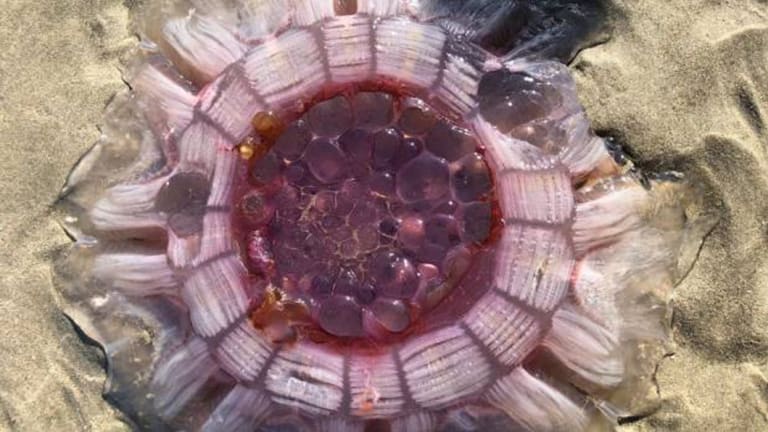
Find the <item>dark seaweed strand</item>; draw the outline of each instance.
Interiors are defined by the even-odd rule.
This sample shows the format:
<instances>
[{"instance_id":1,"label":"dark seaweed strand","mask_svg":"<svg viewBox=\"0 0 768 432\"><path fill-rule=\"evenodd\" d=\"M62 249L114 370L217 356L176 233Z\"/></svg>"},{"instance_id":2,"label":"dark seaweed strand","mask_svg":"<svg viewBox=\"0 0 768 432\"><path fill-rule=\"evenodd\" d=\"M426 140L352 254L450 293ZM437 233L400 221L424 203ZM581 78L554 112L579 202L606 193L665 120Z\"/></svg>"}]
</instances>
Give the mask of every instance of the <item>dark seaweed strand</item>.
<instances>
[{"instance_id":1,"label":"dark seaweed strand","mask_svg":"<svg viewBox=\"0 0 768 432\"><path fill-rule=\"evenodd\" d=\"M423 5L426 14L451 31L497 55L508 54L512 57L525 57L552 58L568 63L580 49L595 43L604 29L608 8L605 0L424 0Z\"/></svg>"}]
</instances>

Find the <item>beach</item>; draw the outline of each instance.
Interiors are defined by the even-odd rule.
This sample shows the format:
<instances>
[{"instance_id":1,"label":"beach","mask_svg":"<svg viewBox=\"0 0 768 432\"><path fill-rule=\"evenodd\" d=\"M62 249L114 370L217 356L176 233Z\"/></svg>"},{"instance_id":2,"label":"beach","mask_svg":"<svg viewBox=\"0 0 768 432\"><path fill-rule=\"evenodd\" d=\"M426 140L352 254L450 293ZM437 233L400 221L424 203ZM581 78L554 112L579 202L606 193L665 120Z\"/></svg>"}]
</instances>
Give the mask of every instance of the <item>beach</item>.
<instances>
[{"instance_id":1,"label":"beach","mask_svg":"<svg viewBox=\"0 0 768 432\"><path fill-rule=\"evenodd\" d=\"M595 130L622 145L640 168L653 172L676 170L702 191L704 207L720 215L720 221L706 238L695 264L674 292L670 351L657 367L658 410L619 427L623 431L759 431L768 429L768 159L768 4L761 0L616 1L610 15L611 37L606 42L582 51L571 65L581 98ZM52 207L71 167L98 137L103 110L115 93L126 90L120 74L120 60L138 41L128 30L131 2L58 0L54 2L8 0L0 10L0 40L6 41L0 56L0 199L4 206L0 212L0 268L4 269L0 281L0 431L123 431L131 428L101 395L106 373L101 350L85 342L60 310L61 300L52 280L52 261L71 242L56 220Z\"/></svg>"}]
</instances>

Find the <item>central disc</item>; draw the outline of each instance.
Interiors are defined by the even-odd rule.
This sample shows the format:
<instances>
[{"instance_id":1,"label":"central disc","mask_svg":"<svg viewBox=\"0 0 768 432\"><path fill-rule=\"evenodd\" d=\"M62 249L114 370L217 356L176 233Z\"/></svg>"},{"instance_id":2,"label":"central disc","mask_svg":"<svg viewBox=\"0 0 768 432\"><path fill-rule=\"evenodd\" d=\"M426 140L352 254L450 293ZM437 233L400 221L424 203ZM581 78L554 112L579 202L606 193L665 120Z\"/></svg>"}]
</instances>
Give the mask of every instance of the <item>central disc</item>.
<instances>
[{"instance_id":1,"label":"central disc","mask_svg":"<svg viewBox=\"0 0 768 432\"><path fill-rule=\"evenodd\" d=\"M282 315L293 309L292 318L334 337L385 339L405 332L454 290L471 264L474 255L489 238L494 223L491 174L475 139L464 129L441 116L417 99L380 92L361 92L333 97L315 104L302 117L285 127L269 144L270 150L250 162L247 186L239 192L236 226L243 227L242 240L251 271L271 282L276 297L292 308L280 307Z\"/></svg>"}]
</instances>

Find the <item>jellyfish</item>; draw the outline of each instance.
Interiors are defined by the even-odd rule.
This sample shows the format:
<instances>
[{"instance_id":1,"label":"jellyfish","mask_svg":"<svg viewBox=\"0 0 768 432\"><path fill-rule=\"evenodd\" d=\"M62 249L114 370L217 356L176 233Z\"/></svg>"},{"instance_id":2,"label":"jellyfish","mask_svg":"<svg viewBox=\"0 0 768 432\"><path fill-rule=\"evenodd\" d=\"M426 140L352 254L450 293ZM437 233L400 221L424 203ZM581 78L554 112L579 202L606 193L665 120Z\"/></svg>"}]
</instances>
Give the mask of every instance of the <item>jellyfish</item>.
<instances>
[{"instance_id":1,"label":"jellyfish","mask_svg":"<svg viewBox=\"0 0 768 432\"><path fill-rule=\"evenodd\" d=\"M574 54L599 16L595 8L558 2L331 0L248 1L182 0L147 3L135 15L141 42L125 69L130 90L115 97L106 110L102 137L73 167L57 204L62 223L75 242L56 264L56 282L66 301L66 314L105 351L108 373L105 395L139 430L397 432L460 431L580 431L641 413L660 342L671 289L691 263L707 226L695 212L695 189L676 173L642 173L610 142L592 133L564 61Z\"/></svg>"}]
</instances>

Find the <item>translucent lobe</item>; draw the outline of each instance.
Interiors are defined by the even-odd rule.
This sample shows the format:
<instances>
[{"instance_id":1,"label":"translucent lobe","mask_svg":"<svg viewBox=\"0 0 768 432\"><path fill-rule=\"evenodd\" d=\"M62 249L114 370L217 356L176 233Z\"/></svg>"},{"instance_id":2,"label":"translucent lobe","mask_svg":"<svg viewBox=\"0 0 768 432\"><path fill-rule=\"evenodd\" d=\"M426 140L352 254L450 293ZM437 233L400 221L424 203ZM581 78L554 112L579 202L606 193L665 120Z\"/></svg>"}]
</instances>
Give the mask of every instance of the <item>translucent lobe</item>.
<instances>
[{"instance_id":1,"label":"translucent lobe","mask_svg":"<svg viewBox=\"0 0 768 432\"><path fill-rule=\"evenodd\" d=\"M153 255L134 253L115 253L113 254L100 254L94 259L92 271L94 277L110 282L116 288L129 295L155 295L165 292L171 292L178 286L179 282L168 264L166 254Z\"/></svg>"},{"instance_id":2,"label":"translucent lobe","mask_svg":"<svg viewBox=\"0 0 768 432\"><path fill-rule=\"evenodd\" d=\"M194 337L165 358L161 359L153 376L151 386L154 396L154 405L162 417L169 419L178 414L206 383L211 376L218 368L217 364L208 350L207 344L200 338Z\"/></svg>"},{"instance_id":3,"label":"translucent lobe","mask_svg":"<svg viewBox=\"0 0 768 432\"><path fill-rule=\"evenodd\" d=\"M493 152L498 168L535 169L550 168L558 161L567 167L573 177L581 177L609 158L603 142L589 131L589 125L576 96L575 84L564 66L551 62L523 60L512 60L502 65L500 69L489 71L482 77L478 91L478 103L480 116L474 121L475 130L489 145L489 151Z\"/></svg>"},{"instance_id":4,"label":"translucent lobe","mask_svg":"<svg viewBox=\"0 0 768 432\"><path fill-rule=\"evenodd\" d=\"M435 114L425 107L414 104L415 105L406 107L402 112L398 121L398 125L403 132L413 135L420 135L430 131L437 121Z\"/></svg>"},{"instance_id":5,"label":"translucent lobe","mask_svg":"<svg viewBox=\"0 0 768 432\"><path fill-rule=\"evenodd\" d=\"M583 430L587 422L585 414L574 402L550 385L529 373L523 367L518 367L509 374L497 381L487 394L486 399L495 406L501 409L512 418L532 431L554 431L559 432Z\"/></svg>"},{"instance_id":6,"label":"translucent lobe","mask_svg":"<svg viewBox=\"0 0 768 432\"><path fill-rule=\"evenodd\" d=\"M523 72L512 71L503 68L495 71L488 72L481 78L478 89L478 103L481 115L499 129L502 133L507 133L519 125L527 123L535 119L546 117L561 104L561 95L549 82L541 81Z\"/></svg>"},{"instance_id":7,"label":"translucent lobe","mask_svg":"<svg viewBox=\"0 0 768 432\"><path fill-rule=\"evenodd\" d=\"M617 241L626 233L634 231L643 225L641 209L648 203L651 197L645 189L628 178L617 178L597 185L588 192L579 197L581 202L577 203L575 211L574 230L574 244L577 251L581 253L597 246L603 245Z\"/></svg>"},{"instance_id":8,"label":"translucent lobe","mask_svg":"<svg viewBox=\"0 0 768 432\"><path fill-rule=\"evenodd\" d=\"M246 387L238 384L234 386L218 404L201 428L203 432L251 432L263 421L268 417L270 406L269 398L260 390Z\"/></svg>"},{"instance_id":9,"label":"translucent lobe","mask_svg":"<svg viewBox=\"0 0 768 432\"><path fill-rule=\"evenodd\" d=\"M183 18L173 19L167 22L163 30L166 39L181 57L206 79L211 79L219 74L228 65L239 59L245 51L245 47L228 29L224 27L214 18L203 15L194 14Z\"/></svg>"},{"instance_id":10,"label":"translucent lobe","mask_svg":"<svg viewBox=\"0 0 768 432\"><path fill-rule=\"evenodd\" d=\"M109 231L138 230L143 228L164 227L166 218L155 209L155 198L166 181L163 177L147 183L122 183L108 189L98 201L94 204L89 213L90 218L96 229Z\"/></svg>"},{"instance_id":11,"label":"translucent lobe","mask_svg":"<svg viewBox=\"0 0 768 432\"><path fill-rule=\"evenodd\" d=\"M615 352L618 348L618 340L616 335L599 323L569 307L564 307L555 312L552 318L552 329L543 340L543 345L547 347L572 370L592 382L608 387L618 384L623 379L624 373L622 359Z\"/></svg>"},{"instance_id":12,"label":"translucent lobe","mask_svg":"<svg viewBox=\"0 0 768 432\"><path fill-rule=\"evenodd\" d=\"M193 117L196 100L194 95L176 81L153 66L146 65L130 80L136 92L140 96L151 111L159 111L164 119L168 131L181 130L190 123Z\"/></svg>"}]
</instances>

